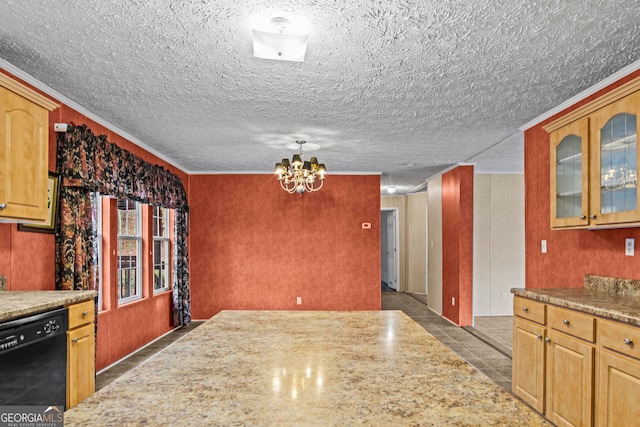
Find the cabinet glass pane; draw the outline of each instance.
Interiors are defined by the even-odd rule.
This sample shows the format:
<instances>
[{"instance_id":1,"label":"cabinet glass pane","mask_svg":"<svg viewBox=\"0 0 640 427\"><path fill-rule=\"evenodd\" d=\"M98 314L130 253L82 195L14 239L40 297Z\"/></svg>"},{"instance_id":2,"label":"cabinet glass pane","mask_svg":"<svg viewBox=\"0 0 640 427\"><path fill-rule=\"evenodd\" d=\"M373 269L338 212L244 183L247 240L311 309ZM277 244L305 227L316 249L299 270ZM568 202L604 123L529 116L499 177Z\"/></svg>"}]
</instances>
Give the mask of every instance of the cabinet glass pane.
<instances>
[{"instance_id":1,"label":"cabinet glass pane","mask_svg":"<svg viewBox=\"0 0 640 427\"><path fill-rule=\"evenodd\" d=\"M636 115L621 113L611 118L600 131L601 175L601 213L611 213L635 210L637 205L637 158Z\"/></svg>"},{"instance_id":2,"label":"cabinet glass pane","mask_svg":"<svg viewBox=\"0 0 640 427\"><path fill-rule=\"evenodd\" d=\"M580 216L582 213L582 138L576 135L568 135L556 146L556 218L563 218Z\"/></svg>"}]
</instances>

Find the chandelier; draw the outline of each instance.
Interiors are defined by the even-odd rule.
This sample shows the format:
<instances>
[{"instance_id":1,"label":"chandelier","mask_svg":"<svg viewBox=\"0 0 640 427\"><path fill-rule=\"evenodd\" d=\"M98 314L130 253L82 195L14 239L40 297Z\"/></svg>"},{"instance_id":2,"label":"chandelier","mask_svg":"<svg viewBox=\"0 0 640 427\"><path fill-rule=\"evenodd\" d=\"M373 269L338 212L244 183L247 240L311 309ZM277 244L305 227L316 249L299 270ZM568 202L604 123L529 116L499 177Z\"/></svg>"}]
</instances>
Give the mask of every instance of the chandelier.
<instances>
[{"instance_id":1,"label":"chandelier","mask_svg":"<svg viewBox=\"0 0 640 427\"><path fill-rule=\"evenodd\" d=\"M324 164L318 164L317 157L311 157L309 161L302 161L302 146L307 142L304 140L297 140L296 143L299 144L298 154L293 155L291 162L286 158L275 165L275 173L278 177L281 187L287 192L292 194L296 192L301 195L306 191L311 192L318 191L322 186L327 172Z\"/></svg>"}]
</instances>

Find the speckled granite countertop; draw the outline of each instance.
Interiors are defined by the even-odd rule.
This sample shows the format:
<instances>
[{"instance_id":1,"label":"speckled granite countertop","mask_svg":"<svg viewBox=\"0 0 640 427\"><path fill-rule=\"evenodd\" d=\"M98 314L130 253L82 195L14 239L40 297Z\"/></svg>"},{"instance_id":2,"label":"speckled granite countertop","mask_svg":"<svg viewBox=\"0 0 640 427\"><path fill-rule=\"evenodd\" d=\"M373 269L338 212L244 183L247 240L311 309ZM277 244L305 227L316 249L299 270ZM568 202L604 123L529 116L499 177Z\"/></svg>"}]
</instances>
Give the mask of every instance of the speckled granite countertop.
<instances>
[{"instance_id":1,"label":"speckled granite countertop","mask_svg":"<svg viewBox=\"0 0 640 427\"><path fill-rule=\"evenodd\" d=\"M580 311L594 315L635 325L640 327L640 281L592 276L587 275L585 279L585 288L532 289L528 290L515 288L510 290L514 295L528 298L546 303Z\"/></svg>"},{"instance_id":2,"label":"speckled granite countertop","mask_svg":"<svg viewBox=\"0 0 640 427\"><path fill-rule=\"evenodd\" d=\"M542 417L446 347L401 311L330 312L314 311L223 311L153 357L122 376L65 413L65 427L76 426L150 425L157 426L365 426L531 426L548 425Z\"/></svg>"},{"instance_id":3,"label":"speckled granite countertop","mask_svg":"<svg viewBox=\"0 0 640 427\"><path fill-rule=\"evenodd\" d=\"M0 322L8 321L18 318L27 316L71 304L85 301L93 299L97 296L97 292L93 290L88 290L84 291L0 291Z\"/></svg>"}]
</instances>

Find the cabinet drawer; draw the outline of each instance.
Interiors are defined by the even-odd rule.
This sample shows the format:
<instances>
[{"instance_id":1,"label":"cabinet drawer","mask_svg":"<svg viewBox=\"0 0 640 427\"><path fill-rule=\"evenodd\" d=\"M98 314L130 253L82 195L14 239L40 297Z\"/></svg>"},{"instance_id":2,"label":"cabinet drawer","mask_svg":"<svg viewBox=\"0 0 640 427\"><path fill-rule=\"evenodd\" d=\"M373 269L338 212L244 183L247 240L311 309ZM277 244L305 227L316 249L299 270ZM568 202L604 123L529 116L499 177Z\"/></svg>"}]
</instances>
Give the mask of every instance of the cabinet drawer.
<instances>
[{"instance_id":1,"label":"cabinet drawer","mask_svg":"<svg viewBox=\"0 0 640 427\"><path fill-rule=\"evenodd\" d=\"M527 319L540 324L545 324L546 318L546 307L544 303L539 302L531 300L526 298L515 296L514 299L514 315Z\"/></svg>"},{"instance_id":2,"label":"cabinet drawer","mask_svg":"<svg viewBox=\"0 0 640 427\"><path fill-rule=\"evenodd\" d=\"M605 320L599 321L598 334L598 341L601 346L635 358L640 359L640 328L616 322Z\"/></svg>"},{"instance_id":3,"label":"cabinet drawer","mask_svg":"<svg viewBox=\"0 0 640 427\"><path fill-rule=\"evenodd\" d=\"M71 329L93 322L95 314L94 303L93 299L88 301L72 305L68 307L69 321L69 329Z\"/></svg>"},{"instance_id":4,"label":"cabinet drawer","mask_svg":"<svg viewBox=\"0 0 640 427\"><path fill-rule=\"evenodd\" d=\"M566 309L552 306L548 306L547 325L553 329L590 342L595 342L595 318L589 315L582 314L573 310Z\"/></svg>"}]
</instances>

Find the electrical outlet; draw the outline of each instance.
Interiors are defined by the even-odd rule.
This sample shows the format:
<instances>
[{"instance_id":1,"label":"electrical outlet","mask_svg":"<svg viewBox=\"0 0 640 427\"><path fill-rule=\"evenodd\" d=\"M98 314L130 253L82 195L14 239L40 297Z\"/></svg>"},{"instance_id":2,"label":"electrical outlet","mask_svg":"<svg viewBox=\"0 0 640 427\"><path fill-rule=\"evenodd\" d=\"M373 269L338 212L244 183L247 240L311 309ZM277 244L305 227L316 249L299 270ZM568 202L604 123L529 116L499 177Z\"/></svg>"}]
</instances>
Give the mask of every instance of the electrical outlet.
<instances>
[{"instance_id":1,"label":"electrical outlet","mask_svg":"<svg viewBox=\"0 0 640 427\"><path fill-rule=\"evenodd\" d=\"M625 241L625 255L628 256L634 256L634 252L635 240L634 238L627 238Z\"/></svg>"},{"instance_id":2,"label":"electrical outlet","mask_svg":"<svg viewBox=\"0 0 640 427\"><path fill-rule=\"evenodd\" d=\"M298 305L301 305L302 303L302 299L301 297L297 297L297 300L296 301Z\"/></svg>"},{"instance_id":3,"label":"electrical outlet","mask_svg":"<svg viewBox=\"0 0 640 427\"><path fill-rule=\"evenodd\" d=\"M507 292L502 292L502 298L503 300L507 300Z\"/></svg>"},{"instance_id":4,"label":"electrical outlet","mask_svg":"<svg viewBox=\"0 0 640 427\"><path fill-rule=\"evenodd\" d=\"M455 297L452 297L452 305L455 306Z\"/></svg>"},{"instance_id":5,"label":"electrical outlet","mask_svg":"<svg viewBox=\"0 0 640 427\"><path fill-rule=\"evenodd\" d=\"M547 241L545 240L541 240L541 253L547 253Z\"/></svg>"}]
</instances>

